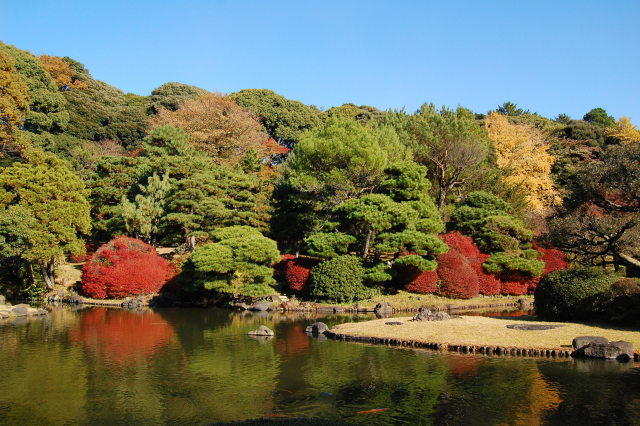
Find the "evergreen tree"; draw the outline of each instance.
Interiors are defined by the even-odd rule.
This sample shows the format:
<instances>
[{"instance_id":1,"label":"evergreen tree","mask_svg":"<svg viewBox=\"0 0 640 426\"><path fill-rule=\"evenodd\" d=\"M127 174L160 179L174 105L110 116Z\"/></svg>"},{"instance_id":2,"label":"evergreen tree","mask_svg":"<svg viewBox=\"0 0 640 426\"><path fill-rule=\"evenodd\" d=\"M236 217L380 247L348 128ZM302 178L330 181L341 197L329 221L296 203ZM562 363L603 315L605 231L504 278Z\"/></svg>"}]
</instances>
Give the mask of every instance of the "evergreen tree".
<instances>
[{"instance_id":1,"label":"evergreen tree","mask_svg":"<svg viewBox=\"0 0 640 426\"><path fill-rule=\"evenodd\" d=\"M66 255L84 252L84 245L80 235L88 233L91 227L90 218L90 207L86 198L88 193L82 181L67 168L63 161L50 154L35 150L27 151L27 162L15 164L0 171L0 233L3 237L1 250L4 256L10 255L18 256L27 263L31 280L35 280L35 269L39 268L48 289L53 287L56 266Z\"/></svg>"}]
</instances>

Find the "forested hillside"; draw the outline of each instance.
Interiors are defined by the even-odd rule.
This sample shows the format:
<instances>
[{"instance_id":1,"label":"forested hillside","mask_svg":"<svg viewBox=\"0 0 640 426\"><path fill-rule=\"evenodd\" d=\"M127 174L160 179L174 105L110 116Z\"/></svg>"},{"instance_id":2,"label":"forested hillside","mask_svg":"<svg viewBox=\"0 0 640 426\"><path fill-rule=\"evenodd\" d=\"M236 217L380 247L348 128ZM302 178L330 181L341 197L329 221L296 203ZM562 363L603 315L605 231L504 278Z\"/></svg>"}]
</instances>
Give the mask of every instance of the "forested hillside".
<instances>
[{"instance_id":1,"label":"forested hillside","mask_svg":"<svg viewBox=\"0 0 640 426\"><path fill-rule=\"evenodd\" d=\"M531 293L545 274L571 266L594 266L629 277L640 276L640 132L628 117L613 117L597 106L580 117L544 117L508 101L484 112L425 104L417 111L387 110L349 104L323 110L282 96L268 89L246 89L227 95L175 82L165 83L146 97L124 92L92 77L86 66L68 57L38 56L0 42L0 291L18 295L36 295L55 288L61 264L87 260L85 292L98 298L113 294L99 274L127 279L108 269L121 263L132 271L150 265L164 268L152 285L140 285L133 293L158 288L158 278L179 291L258 297L278 290L317 300L347 302L398 289L466 298L482 295ZM148 247L176 247L171 263L141 260L154 255ZM127 236L145 242L135 243L117 236Z\"/></svg>"}]
</instances>

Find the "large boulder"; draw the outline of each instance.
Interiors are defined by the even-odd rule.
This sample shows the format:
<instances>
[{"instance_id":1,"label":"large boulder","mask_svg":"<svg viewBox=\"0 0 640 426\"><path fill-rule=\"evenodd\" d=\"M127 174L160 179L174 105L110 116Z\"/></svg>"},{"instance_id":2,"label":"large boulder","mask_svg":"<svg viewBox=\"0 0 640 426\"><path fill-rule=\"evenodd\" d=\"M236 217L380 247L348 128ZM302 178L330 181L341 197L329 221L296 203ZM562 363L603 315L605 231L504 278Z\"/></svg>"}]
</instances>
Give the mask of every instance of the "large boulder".
<instances>
[{"instance_id":1,"label":"large boulder","mask_svg":"<svg viewBox=\"0 0 640 426\"><path fill-rule=\"evenodd\" d=\"M432 311L423 307L419 309L419 313L414 316L411 321L441 321L448 320L454 317L446 312L438 312L432 313Z\"/></svg>"},{"instance_id":2,"label":"large boulder","mask_svg":"<svg viewBox=\"0 0 640 426\"><path fill-rule=\"evenodd\" d=\"M254 303L253 303L249 309L255 311L264 311L273 310L274 308L273 306L273 302L269 301L258 301Z\"/></svg>"},{"instance_id":3,"label":"large boulder","mask_svg":"<svg viewBox=\"0 0 640 426\"><path fill-rule=\"evenodd\" d=\"M262 325L258 327L258 329L248 332L249 335L256 336L273 336L275 335L274 331L263 325Z\"/></svg>"},{"instance_id":4,"label":"large boulder","mask_svg":"<svg viewBox=\"0 0 640 426\"><path fill-rule=\"evenodd\" d=\"M6 299L4 295L0 294L0 305L4 305L6 301Z\"/></svg>"},{"instance_id":5,"label":"large boulder","mask_svg":"<svg viewBox=\"0 0 640 426\"><path fill-rule=\"evenodd\" d=\"M373 310L377 313L381 313L389 314L393 313L393 308L391 304L392 303L386 302L379 302Z\"/></svg>"},{"instance_id":6,"label":"large boulder","mask_svg":"<svg viewBox=\"0 0 640 426\"><path fill-rule=\"evenodd\" d=\"M598 336L578 336L573 339L572 343L573 349L579 349L589 345L589 344L594 343L601 344L605 344L609 343L608 339L604 337Z\"/></svg>"},{"instance_id":7,"label":"large boulder","mask_svg":"<svg viewBox=\"0 0 640 426\"><path fill-rule=\"evenodd\" d=\"M24 304L20 304L15 306L14 306L11 311L14 316L24 316L28 315L31 308L29 305Z\"/></svg>"},{"instance_id":8,"label":"large boulder","mask_svg":"<svg viewBox=\"0 0 640 426\"><path fill-rule=\"evenodd\" d=\"M588 358L611 359L617 359L621 361L627 361L633 358L633 347L630 342L622 341L615 341L617 342L599 343L591 343L578 349L573 352L572 356L583 356Z\"/></svg>"},{"instance_id":9,"label":"large boulder","mask_svg":"<svg viewBox=\"0 0 640 426\"><path fill-rule=\"evenodd\" d=\"M317 322L305 328L305 332L308 333L315 335L320 335L329 332L329 328L325 323L321 322Z\"/></svg>"}]
</instances>

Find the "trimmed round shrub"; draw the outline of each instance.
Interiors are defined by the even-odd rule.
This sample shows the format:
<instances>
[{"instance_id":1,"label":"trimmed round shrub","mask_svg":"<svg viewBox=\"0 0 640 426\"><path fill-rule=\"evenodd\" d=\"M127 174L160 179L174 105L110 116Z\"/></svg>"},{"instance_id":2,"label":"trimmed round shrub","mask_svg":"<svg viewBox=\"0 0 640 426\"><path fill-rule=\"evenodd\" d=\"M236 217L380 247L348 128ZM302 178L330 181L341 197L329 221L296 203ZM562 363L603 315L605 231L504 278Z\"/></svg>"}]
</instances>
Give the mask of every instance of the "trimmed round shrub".
<instances>
[{"instance_id":1,"label":"trimmed round shrub","mask_svg":"<svg viewBox=\"0 0 640 426\"><path fill-rule=\"evenodd\" d=\"M439 236L448 246L455 249L469 260L470 262L481 257L482 253L471 237L463 235L457 231L453 231Z\"/></svg>"},{"instance_id":2,"label":"trimmed round shrub","mask_svg":"<svg viewBox=\"0 0 640 426\"><path fill-rule=\"evenodd\" d=\"M571 269L564 269L549 273L539 283L535 292L535 305L537 314L544 319L557 320L570 320L587 318L593 314L595 304L604 292L608 291L613 283L619 279L618 275L612 274L601 268L578 267Z\"/></svg>"},{"instance_id":3,"label":"trimmed round shrub","mask_svg":"<svg viewBox=\"0 0 640 426\"><path fill-rule=\"evenodd\" d=\"M174 270L168 261L158 255L153 247L137 239L121 236L101 246L84 266L82 273L82 287L83 293L90 297L98 299L127 297L155 293L159 291L163 285L173 277Z\"/></svg>"},{"instance_id":4,"label":"trimmed round shrub","mask_svg":"<svg viewBox=\"0 0 640 426\"><path fill-rule=\"evenodd\" d=\"M350 302L368 297L371 291L363 283L363 276L365 271L360 258L350 255L343 255L323 262L316 266L311 271L310 284L310 292L311 296L320 300L335 303L339 303Z\"/></svg>"},{"instance_id":5,"label":"trimmed round shrub","mask_svg":"<svg viewBox=\"0 0 640 426\"><path fill-rule=\"evenodd\" d=\"M405 289L410 292L418 293L423 294L435 293L438 289L438 282L439 278L438 274L436 270L432 271L418 271L419 273L414 279L409 282L405 285Z\"/></svg>"},{"instance_id":6,"label":"trimmed round shrub","mask_svg":"<svg viewBox=\"0 0 640 426\"><path fill-rule=\"evenodd\" d=\"M464 255L452 247L448 252L437 256L438 267L437 271L440 279L439 286L439 294L452 298L469 299L479 295L479 285L478 276Z\"/></svg>"}]
</instances>

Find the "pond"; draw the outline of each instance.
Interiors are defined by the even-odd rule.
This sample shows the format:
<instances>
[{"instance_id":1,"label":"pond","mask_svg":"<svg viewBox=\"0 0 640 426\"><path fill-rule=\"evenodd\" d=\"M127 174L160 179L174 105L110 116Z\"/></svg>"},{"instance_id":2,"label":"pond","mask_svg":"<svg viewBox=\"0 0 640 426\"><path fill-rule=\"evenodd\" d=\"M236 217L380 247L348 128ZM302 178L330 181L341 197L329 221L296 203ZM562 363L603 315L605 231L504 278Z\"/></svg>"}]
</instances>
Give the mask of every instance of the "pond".
<instances>
[{"instance_id":1,"label":"pond","mask_svg":"<svg viewBox=\"0 0 640 426\"><path fill-rule=\"evenodd\" d=\"M58 307L47 317L22 324L0 325L0 424L205 424L267 418L275 422L297 418L319 418L335 422L373 424L638 424L640 417L640 368L630 363L490 357L368 345L314 338L304 334L305 327L314 321L315 315L254 314L212 309L173 308L132 312L118 309ZM254 339L245 334L262 323L275 330L276 337L268 341ZM322 318L329 325L372 317L331 316Z\"/></svg>"}]
</instances>

